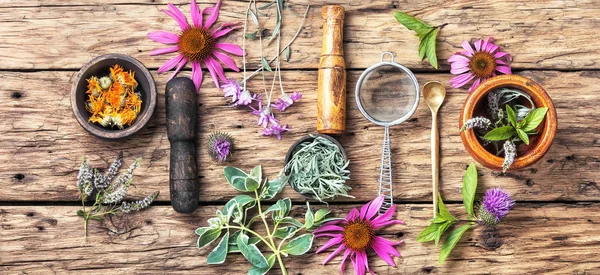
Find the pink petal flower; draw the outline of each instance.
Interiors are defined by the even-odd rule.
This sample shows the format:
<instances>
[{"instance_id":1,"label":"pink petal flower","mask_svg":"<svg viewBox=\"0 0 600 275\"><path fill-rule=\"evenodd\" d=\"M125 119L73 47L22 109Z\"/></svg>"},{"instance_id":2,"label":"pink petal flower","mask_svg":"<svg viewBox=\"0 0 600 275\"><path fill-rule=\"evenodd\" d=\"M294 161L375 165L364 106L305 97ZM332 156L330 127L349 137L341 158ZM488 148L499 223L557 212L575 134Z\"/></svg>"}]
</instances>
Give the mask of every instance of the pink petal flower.
<instances>
[{"instance_id":1,"label":"pink petal flower","mask_svg":"<svg viewBox=\"0 0 600 275\"><path fill-rule=\"evenodd\" d=\"M235 63L234 60L225 54L217 51L214 51L213 54L214 56L229 68L237 72L241 71L240 70Z\"/></svg>"},{"instance_id":2,"label":"pink petal flower","mask_svg":"<svg viewBox=\"0 0 600 275\"><path fill-rule=\"evenodd\" d=\"M232 31L236 29L236 26L239 24L233 23L226 23L224 24L218 28L213 30L212 33L212 34L214 38L218 38L227 34Z\"/></svg>"},{"instance_id":3,"label":"pink petal flower","mask_svg":"<svg viewBox=\"0 0 600 275\"><path fill-rule=\"evenodd\" d=\"M323 265L330 261L330 260L338 254L344 249L345 249L345 245L343 244L337 248L337 249L324 259L322 263Z\"/></svg>"},{"instance_id":4,"label":"pink petal flower","mask_svg":"<svg viewBox=\"0 0 600 275\"><path fill-rule=\"evenodd\" d=\"M171 47L158 49L151 51L149 55L152 56L159 55L167 53L175 52L179 50L179 46L175 46Z\"/></svg>"},{"instance_id":5,"label":"pink petal flower","mask_svg":"<svg viewBox=\"0 0 600 275\"><path fill-rule=\"evenodd\" d=\"M202 70L200 62L192 62L192 79L196 87L197 92L198 91L203 81Z\"/></svg>"},{"instance_id":6,"label":"pink petal flower","mask_svg":"<svg viewBox=\"0 0 600 275\"><path fill-rule=\"evenodd\" d=\"M244 55L244 52L241 47L238 46L234 44L226 43L216 43L215 46L216 48L230 53L236 55L240 56Z\"/></svg>"},{"instance_id":7,"label":"pink petal flower","mask_svg":"<svg viewBox=\"0 0 600 275\"><path fill-rule=\"evenodd\" d=\"M378 213L378 212L381 207L384 200L384 196L378 196L373 200L369 203L365 205L361 208L360 217L361 219L365 220L369 220Z\"/></svg>"},{"instance_id":8,"label":"pink petal flower","mask_svg":"<svg viewBox=\"0 0 600 275\"><path fill-rule=\"evenodd\" d=\"M378 256L391 266L395 267L396 265L393 259L390 255L391 250L395 250L394 248L389 245L385 243L380 241L379 239L375 238L371 246Z\"/></svg>"},{"instance_id":9,"label":"pink petal flower","mask_svg":"<svg viewBox=\"0 0 600 275\"><path fill-rule=\"evenodd\" d=\"M189 26L189 25L186 18L182 12L177 7L170 3L167 5L169 6L169 10L160 10L171 17L177 22L181 29L182 30L186 30Z\"/></svg>"},{"instance_id":10,"label":"pink petal flower","mask_svg":"<svg viewBox=\"0 0 600 275\"><path fill-rule=\"evenodd\" d=\"M357 274L365 274L365 269L366 265L365 260L366 257L364 257L363 258L362 253L365 253L361 251L357 251L356 254L355 264L354 266L356 275Z\"/></svg>"},{"instance_id":11,"label":"pink petal flower","mask_svg":"<svg viewBox=\"0 0 600 275\"><path fill-rule=\"evenodd\" d=\"M221 0L218 0L216 5L212 12L209 16L206 22L205 26L207 29L211 27L216 21L219 15L219 9L221 4Z\"/></svg>"},{"instance_id":12,"label":"pink petal flower","mask_svg":"<svg viewBox=\"0 0 600 275\"><path fill-rule=\"evenodd\" d=\"M451 68L451 73L454 74L461 74L466 72L470 70L470 68L468 67L461 67L459 68Z\"/></svg>"},{"instance_id":13,"label":"pink petal flower","mask_svg":"<svg viewBox=\"0 0 600 275\"><path fill-rule=\"evenodd\" d=\"M193 24L195 27L199 27L202 28L202 23L203 19L202 17L202 13L198 7L196 0L192 0L190 11Z\"/></svg>"},{"instance_id":14,"label":"pink petal flower","mask_svg":"<svg viewBox=\"0 0 600 275\"><path fill-rule=\"evenodd\" d=\"M164 31L154 31L156 32L152 32L148 33L147 37L153 41L165 44L177 44L179 40L179 36L173 33L168 32Z\"/></svg>"},{"instance_id":15,"label":"pink petal flower","mask_svg":"<svg viewBox=\"0 0 600 275\"><path fill-rule=\"evenodd\" d=\"M481 49L481 45L483 41L484 40L479 39L481 40L478 40L474 43L476 51L480 51Z\"/></svg>"},{"instance_id":16,"label":"pink petal flower","mask_svg":"<svg viewBox=\"0 0 600 275\"><path fill-rule=\"evenodd\" d=\"M463 48L464 48L469 55L468 55L469 57L473 55L474 54L474 50L473 49L468 41L464 40L462 43Z\"/></svg>"},{"instance_id":17,"label":"pink petal flower","mask_svg":"<svg viewBox=\"0 0 600 275\"><path fill-rule=\"evenodd\" d=\"M172 58L166 62L158 69L158 73L163 73L172 69L184 58L183 54L179 54L179 55L173 58Z\"/></svg>"},{"instance_id":18,"label":"pink petal flower","mask_svg":"<svg viewBox=\"0 0 600 275\"><path fill-rule=\"evenodd\" d=\"M377 226L379 223L387 221L391 219L394 214L396 210L396 206L395 204L391 206L384 214L377 217L371 221L373 227L377 227Z\"/></svg>"},{"instance_id":19,"label":"pink petal flower","mask_svg":"<svg viewBox=\"0 0 600 275\"><path fill-rule=\"evenodd\" d=\"M355 208L354 208L350 210L350 211L346 216L345 220L349 222L349 221L353 221L360 216L360 215L359 211Z\"/></svg>"},{"instance_id":20,"label":"pink petal flower","mask_svg":"<svg viewBox=\"0 0 600 275\"><path fill-rule=\"evenodd\" d=\"M336 237L331 239L327 242L321 247L315 252L318 253L319 253L335 245L342 243L343 239L343 236L339 237Z\"/></svg>"},{"instance_id":21,"label":"pink petal flower","mask_svg":"<svg viewBox=\"0 0 600 275\"><path fill-rule=\"evenodd\" d=\"M334 238L339 237L343 237L343 235L339 233L322 233L318 234L313 234L315 238L324 237L332 237Z\"/></svg>"}]
</instances>

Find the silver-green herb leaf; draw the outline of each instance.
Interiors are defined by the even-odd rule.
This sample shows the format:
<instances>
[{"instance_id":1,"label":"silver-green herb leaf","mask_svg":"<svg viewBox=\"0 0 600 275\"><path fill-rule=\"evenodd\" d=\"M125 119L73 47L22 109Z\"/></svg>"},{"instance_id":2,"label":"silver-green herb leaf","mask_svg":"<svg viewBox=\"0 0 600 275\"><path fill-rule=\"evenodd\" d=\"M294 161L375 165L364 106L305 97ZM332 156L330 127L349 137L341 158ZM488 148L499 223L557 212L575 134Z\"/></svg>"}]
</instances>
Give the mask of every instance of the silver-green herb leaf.
<instances>
[{"instance_id":1,"label":"silver-green herb leaf","mask_svg":"<svg viewBox=\"0 0 600 275\"><path fill-rule=\"evenodd\" d=\"M225 261L227 253L228 253L228 248L229 232L226 232L219 243L212 251L208 256L207 259L207 263L210 264L221 264Z\"/></svg>"},{"instance_id":2,"label":"silver-green herb leaf","mask_svg":"<svg viewBox=\"0 0 600 275\"><path fill-rule=\"evenodd\" d=\"M287 253L291 255L302 255L306 253L312 246L313 239L313 235L311 234L304 234L300 236L293 239L282 248L282 251Z\"/></svg>"}]
</instances>

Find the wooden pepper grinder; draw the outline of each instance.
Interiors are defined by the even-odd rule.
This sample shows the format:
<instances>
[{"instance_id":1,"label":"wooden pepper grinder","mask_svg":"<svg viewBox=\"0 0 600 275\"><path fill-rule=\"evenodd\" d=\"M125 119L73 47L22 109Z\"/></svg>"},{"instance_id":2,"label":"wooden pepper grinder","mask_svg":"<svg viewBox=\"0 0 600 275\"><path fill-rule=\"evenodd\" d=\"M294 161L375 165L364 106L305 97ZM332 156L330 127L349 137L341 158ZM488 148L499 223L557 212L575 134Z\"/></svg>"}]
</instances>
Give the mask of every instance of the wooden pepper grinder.
<instances>
[{"instance_id":1,"label":"wooden pepper grinder","mask_svg":"<svg viewBox=\"0 0 600 275\"><path fill-rule=\"evenodd\" d=\"M318 100L317 129L319 133L328 134L341 134L345 130L346 110L346 75L343 48L344 7L337 5L327 5L322 8L323 28L323 42L318 73Z\"/></svg>"},{"instance_id":2,"label":"wooden pepper grinder","mask_svg":"<svg viewBox=\"0 0 600 275\"><path fill-rule=\"evenodd\" d=\"M165 92L166 102L166 121L168 138L171 146L170 153L170 198L173 209L178 212L183 213L191 213L197 208L199 201L199 190L197 172L196 152L197 114L197 95L194 83L190 78L180 77L171 80L167 83Z\"/></svg>"}]
</instances>

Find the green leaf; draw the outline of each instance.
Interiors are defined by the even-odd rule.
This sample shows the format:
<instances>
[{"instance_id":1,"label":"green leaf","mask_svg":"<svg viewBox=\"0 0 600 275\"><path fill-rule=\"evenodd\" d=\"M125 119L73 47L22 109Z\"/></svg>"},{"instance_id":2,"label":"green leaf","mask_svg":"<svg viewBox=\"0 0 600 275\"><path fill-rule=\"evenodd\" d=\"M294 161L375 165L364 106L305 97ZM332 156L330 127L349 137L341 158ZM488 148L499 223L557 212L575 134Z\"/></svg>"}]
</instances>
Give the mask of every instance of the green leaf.
<instances>
[{"instance_id":1,"label":"green leaf","mask_svg":"<svg viewBox=\"0 0 600 275\"><path fill-rule=\"evenodd\" d=\"M261 183L262 181L262 166L260 165L256 166L250 171L249 177L253 179L257 182Z\"/></svg>"},{"instance_id":2,"label":"green leaf","mask_svg":"<svg viewBox=\"0 0 600 275\"><path fill-rule=\"evenodd\" d=\"M267 200L269 200L276 196L285 186L288 182L289 177L283 175L279 175L276 179L268 181L263 187L263 189L261 193L261 198Z\"/></svg>"},{"instance_id":3,"label":"green leaf","mask_svg":"<svg viewBox=\"0 0 600 275\"><path fill-rule=\"evenodd\" d=\"M323 220L331 211L325 208L322 208L316 211L314 216L315 222L319 222Z\"/></svg>"},{"instance_id":4,"label":"green leaf","mask_svg":"<svg viewBox=\"0 0 600 275\"><path fill-rule=\"evenodd\" d=\"M256 26L259 26L260 25L258 19L256 15L253 11L249 10L248 11L253 22Z\"/></svg>"},{"instance_id":5,"label":"green leaf","mask_svg":"<svg viewBox=\"0 0 600 275\"><path fill-rule=\"evenodd\" d=\"M284 198L286 199L281 199L276 202L277 203L273 205L266 210L263 214L266 215L267 213L274 212L273 215L273 219L282 219L286 216L287 216L291 208L291 200L288 198Z\"/></svg>"},{"instance_id":6,"label":"green leaf","mask_svg":"<svg viewBox=\"0 0 600 275\"><path fill-rule=\"evenodd\" d=\"M436 50L436 43L437 35L439 31L439 28L435 28L435 29L426 35L421 41L419 47L419 53L421 53L422 49L427 57L430 64L436 69L438 69L438 66Z\"/></svg>"},{"instance_id":7,"label":"green leaf","mask_svg":"<svg viewBox=\"0 0 600 275\"><path fill-rule=\"evenodd\" d=\"M203 234L205 234L203 233L211 228L207 227L199 227L201 228L197 228L195 231L195 233L199 236L201 236Z\"/></svg>"},{"instance_id":8,"label":"green leaf","mask_svg":"<svg viewBox=\"0 0 600 275\"><path fill-rule=\"evenodd\" d=\"M515 128L514 127L509 125L510 126L504 126L496 128L488 132L483 138L487 140L493 141L497 141L506 140L513 136Z\"/></svg>"},{"instance_id":9,"label":"green leaf","mask_svg":"<svg viewBox=\"0 0 600 275\"><path fill-rule=\"evenodd\" d=\"M452 224L457 223L452 221L448 221L439 225L438 230L436 233L435 240L435 246L438 247L439 241L445 232Z\"/></svg>"},{"instance_id":10,"label":"green leaf","mask_svg":"<svg viewBox=\"0 0 600 275\"><path fill-rule=\"evenodd\" d=\"M441 195L438 192L438 215L448 221L457 221L457 220L448 210L443 202Z\"/></svg>"},{"instance_id":11,"label":"green leaf","mask_svg":"<svg viewBox=\"0 0 600 275\"><path fill-rule=\"evenodd\" d=\"M433 30L432 28L431 30L421 37L420 35L420 42L418 50L419 58L419 60L423 60L425 58L426 54L427 47L425 45L425 39Z\"/></svg>"},{"instance_id":12,"label":"green leaf","mask_svg":"<svg viewBox=\"0 0 600 275\"><path fill-rule=\"evenodd\" d=\"M269 3L260 7L258 7L259 10L263 10L267 9L272 5L276 3L276 1L273 1Z\"/></svg>"},{"instance_id":13,"label":"green leaf","mask_svg":"<svg viewBox=\"0 0 600 275\"><path fill-rule=\"evenodd\" d=\"M269 64L267 60L263 57L261 57L261 59L262 65L264 69L270 72L272 72L272 69Z\"/></svg>"},{"instance_id":14,"label":"green leaf","mask_svg":"<svg viewBox=\"0 0 600 275\"><path fill-rule=\"evenodd\" d=\"M394 11L393 14L397 21L403 25L410 30L416 31L417 35L424 35L432 29L433 27L418 19L403 12L398 11Z\"/></svg>"},{"instance_id":15,"label":"green leaf","mask_svg":"<svg viewBox=\"0 0 600 275\"><path fill-rule=\"evenodd\" d=\"M521 129L526 132L529 131L536 129L543 120L549 108L543 107L531 111L526 117L525 120L527 121L526 125Z\"/></svg>"},{"instance_id":16,"label":"green leaf","mask_svg":"<svg viewBox=\"0 0 600 275\"><path fill-rule=\"evenodd\" d=\"M454 248L458 242L462 237L464 233L474 225L474 223L470 223L462 226L453 230L446 239L443 245L442 246L438 261L440 264L443 263Z\"/></svg>"},{"instance_id":17,"label":"green leaf","mask_svg":"<svg viewBox=\"0 0 600 275\"><path fill-rule=\"evenodd\" d=\"M281 222L279 223L286 224L290 224L294 225L298 227L303 227L303 224L291 217L285 217L279 221Z\"/></svg>"},{"instance_id":18,"label":"green leaf","mask_svg":"<svg viewBox=\"0 0 600 275\"><path fill-rule=\"evenodd\" d=\"M305 220L304 227L308 229L312 228L315 220L314 214L310 208L309 202L308 201L306 202L307 206L307 210L305 214Z\"/></svg>"},{"instance_id":19,"label":"green leaf","mask_svg":"<svg viewBox=\"0 0 600 275\"><path fill-rule=\"evenodd\" d=\"M289 62L291 55L291 51L290 46L288 46L285 51L285 61L288 62Z\"/></svg>"},{"instance_id":20,"label":"green leaf","mask_svg":"<svg viewBox=\"0 0 600 275\"><path fill-rule=\"evenodd\" d=\"M416 240L418 242L427 242L432 241L436 239L437 234L439 227L443 224L436 223L432 223L420 233Z\"/></svg>"},{"instance_id":21,"label":"green leaf","mask_svg":"<svg viewBox=\"0 0 600 275\"><path fill-rule=\"evenodd\" d=\"M517 120L516 115L514 111L511 106L507 104L506 106L506 110L508 118L510 122L513 127L517 127Z\"/></svg>"},{"instance_id":22,"label":"green leaf","mask_svg":"<svg viewBox=\"0 0 600 275\"><path fill-rule=\"evenodd\" d=\"M473 208L478 181L477 176L477 170L475 164L471 163L467 169L463 177L462 193L464 206L467 212L471 217L475 216Z\"/></svg>"},{"instance_id":23,"label":"green leaf","mask_svg":"<svg viewBox=\"0 0 600 275\"><path fill-rule=\"evenodd\" d=\"M199 237L197 241L197 246L200 250L201 249L207 246L217 239L221 234L221 228L213 228L205 231Z\"/></svg>"},{"instance_id":24,"label":"green leaf","mask_svg":"<svg viewBox=\"0 0 600 275\"><path fill-rule=\"evenodd\" d=\"M239 233L237 240L237 245L240 251L249 262L254 266L261 268L267 268L269 265L265 257L260 251L255 244L248 244L249 237L243 233Z\"/></svg>"},{"instance_id":25,"label":"green leaf","mask_svg":"<svg viewBox=\"0 0 600 275\"><path fill-rule=\"evenodd\" d=\"M292 255L302 255L309 251L312 246L313 239L313 235L311 234L304 234L300 236L293 239L285 245L283 246L281 251L285 252Z\"/></svg>"},{"instance_id":26,"label":"green leaf","mask_svg":"<svg viewBox=\"0 0 600 275\"><path fill-rule=\"evenodd\" d=\"M293 235L294 231L296 231L297 227L293 226L286 226L279 228L273 233L273 237L280 238L278 239L291 238Z\"/></svg>"},{"instance_id":27,"label":"green leaf","mask_svg":"<svg viewBox=\"0 0 600 275\"><path fill-rule=\"evenodd\" d=\"M261 268L256 266L252 266L249 270L248 273L248 275L263 275L267 273L274 265L276 260L276 256L274 254L270 254L267 258L267 261L269 266L265 268Z\"/></svg>"},{"instance_id":28,"label":"green leaf","mask_svg":"<svg viewBox=\"0 0 600 275\"><path fill-rule=\"evenodd\" d=\"M516 129L517 134L522 141L527 145L529 145L529 139L527 134L524 130L520 129Z\"/></svg>"},{"instance_id":29,"label":"green leaf","mask_svg":"<svg viewBox=\"0 0 600 275\"><path fill-rule=\"evenodd\" d=\"M258 182L254 179L250 177L249 177L245 179L245 181L244 185L246 190L251 192L257 190L259 187L259 182Z\"/></svg>"},{"instance_id":30,"label":"green leaf","mask_svg":"<svg viewBox=\"0 0 600 275\"><path fill-rule=\"evenodd\" d=\"M225 234L219 243L212 251L207 257L207 264L221 264L225 262L226 256L228 252L229 236L229 232L226 232Z\"/></svg>"},{"instance_id":31,"label":"green leaf","mask_svg":"<svg viewBox=\"0 0 600 275\"><path fill-rule=\"evenodd\" d=\"M224 168L224 175L228 183L233 186L236 190L243 192L249 192L246 188L246 178L248 178L248 175L243 171L242 170L235 167L234 167L229 166Z\"/></svg>"},{"instance_id":32,"label":"green leaf","mask_svg":"<svg viewBox=\"0 0 600 275\"><path fill-rule=\"evenodd\" d=\"M429 220L430 223L445 223L447 220L439 215L437 215L437 216Z\"/></svg>"},{"instance_id":33,"label":"green leaf","mask_svg":"<svg viewBox=\"0 0 600 275\"><path fill-rule=\"evenodd\" d=\"M251 33L246 33L245 35L246 39L251 40L256 40L257 38L257 36L258 32L256 31Z\"/></svg>"},{"instance_id":34,"label":"green leaf","mask_svg":"<svg viewBox=\"0 0 600 275\"><path fill-rule=\"evenodd\" d=\"M80 209L81 210L77 210L76 214L79 216L85 217L86 214L84 210Z\"/></svg>"}]
</instances>

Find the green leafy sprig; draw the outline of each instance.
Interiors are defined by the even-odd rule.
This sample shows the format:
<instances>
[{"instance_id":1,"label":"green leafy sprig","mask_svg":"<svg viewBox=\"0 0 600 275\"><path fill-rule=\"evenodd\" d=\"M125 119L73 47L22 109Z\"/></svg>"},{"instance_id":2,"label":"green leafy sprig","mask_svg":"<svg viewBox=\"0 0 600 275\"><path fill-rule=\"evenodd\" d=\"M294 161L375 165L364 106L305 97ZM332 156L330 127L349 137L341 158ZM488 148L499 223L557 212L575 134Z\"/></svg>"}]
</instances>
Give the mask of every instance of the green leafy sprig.
<instances>
[{"instance_id":1,"label":"green leafy sprig","mask_svg":"<svg viewBox=\"0 0 600 275\"><path fill-rule=\"evenodd\" d=\"M438 26L432 26L418 19L403 12L395 11L393 14L397 21L403 25L410 30L415 31L417 36L419 37L420 43L418 49L419 58L422 60L426 57L431 65L436 69L438 69L438 61L436 51L436 42L439 31L445 24Z\"/></svg>"},{"instance_id":2,"label":"green leafy sprig","mask_svg":"<svg viewBox=\"0 0 600 275\"><path fill-rule=\"evenodd\" d=\"M419 242L426 242L435 241L435 245L438 246L440 240L446 231L452 226L460 222L464 222L464 224L457 228L454 228L447 236L441 248L438 262L443 263L460 240L467 231L477 225L477 218L474 212L475 195L477 187L477 172L475 164L471 163L464 175L462 189L463 201L468 217L467 221L462 221L453 216L446 207L440 195L438 194L439 205L436 217L430 220L431 224L420 233L416 240Z\"/></svg>"},{"instance_id":3,"label":"green leafy sprig","mask_svg":"<svg viewBox=\"0 0 600 275\"><path fill-rule=\"evenodd\" d=\"M197 228L196 232L198 236L197 247L203 249L221 237L217 245L209 254L207 260L207 264L220 264L224 263L228 254L241 253L252 265L247 274L265 274L278 262L283 274L288 274L282 257L303 255L312 247L313 239L312 231L324 223L337 218L326 218L330 211L322 208L313 213L307 201L307 209L303 223L290 216L291 202L289 198L280 199L274 204L267 208L263 207L263 201L273 199L287 184L288 178L281 173L275 180L263 179L261 166L257 166L248 173L234 167L224 167L224 174L227 181L232 187L241 192L253 193L254 197L244 194L235 197L226 203L222 210L217 210L216 217L208 219L208 227ZM252 229L254 224L263 223L266 234L261 234ZM268 247L268 252L262 252L260 247ZM268 219L272 220L273 227L269 227ZM248 214L249 210L256 211L255 215Z\"/></svg>"},{"instance_id":4,"label":"green leafy sprig","mask_svg":"<svg viewBox=\"0 0 600 275\"><path fill-rule=\"evenodd\" d=\"M526 144L529 145L529 136L537 134L535 130L542 122L549 108L544 107L538 108L531 111L529 113L522 121L518 121L514 110L511 106L507 104L506 109L508 124L493 129L486 134L483 138L492 141L498 141L507 140L516 137L521 140Z\"/></svg>"}]
</instances>

